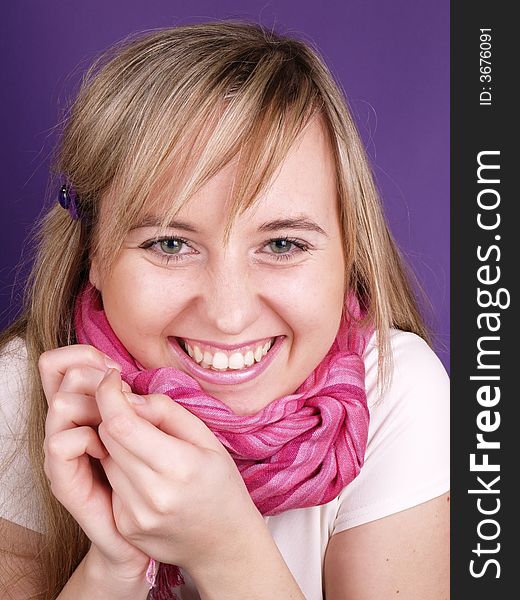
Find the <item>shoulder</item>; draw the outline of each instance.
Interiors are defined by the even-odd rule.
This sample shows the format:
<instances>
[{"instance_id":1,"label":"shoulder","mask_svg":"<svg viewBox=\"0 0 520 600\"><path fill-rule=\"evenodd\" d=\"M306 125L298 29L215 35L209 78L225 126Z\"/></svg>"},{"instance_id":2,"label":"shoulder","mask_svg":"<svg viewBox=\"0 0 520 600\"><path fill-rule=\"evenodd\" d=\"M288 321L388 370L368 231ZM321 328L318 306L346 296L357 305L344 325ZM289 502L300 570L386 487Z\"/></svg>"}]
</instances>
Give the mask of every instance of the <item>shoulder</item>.
<instances>
[{"instance_id":1,"label":"shoulder","mask_svg":"<svg viewBox=\"0 0 520 600\"><path fill-rule=\"evenodd\" d=\"M442 363L424 340L413 333L391 330L392 371L388 386L380 393L377 383L378 350L374 338L369 341L364 356L366 379L367 399L370 411L369 435L364 464L359 475L340 495L336 520L333 528L335 532L362 524L406 509L441 495L449 489L449 380Z\"/></svg>"},{"instance_id":2,"label":"shoulder","mask_svg":"<svg viewBox=\"0 0 520 600\"><path fill-rule=\"evenodd\" d=\"M10 341L0 349L0 372L8 371L13 368L21 367L25 367L27 362L27 351L24 339L20 337L16 337Z\"/></svg>"},{"instance_id":3,"label":"shoulder","mask_svg":"<svg viewBox=\"0 0 520 600\"><path fill-rule=\"evenodd\" d=\"M13 426L20 418L21 413L20 408L20 402L25 402L25 389L27 385L28 373L28 363L27 352L24 340L20 338L14 338L0 350L0 434L5 432L6 426Z\"/></svg>"},{"instance_id":4,"label":"shoulder","mask_svg":"<svg viewBox=\"0 0 520 600\"><path fill-rule=\"evenodd\" d=\"M21 337L16 337L10 341L0 349L0 384L4 378L5 379L19 378L20 373L25 373L27 369L27 351L25 342Z\"/></svg>"},{"instance_id":5,"label":"shoulder","mask_svg":"<svg viewBox=\"0 0 520 600\"><path fill-rule=\"evenodd\" d=\"M390 333L390 375L389 384L384 394L384 401L389 405L394 400L412 391L422 390L424 393L433 388L436 392L442 392L445 399L449 389L449 380L446 372L440 360L424 339L413 333L392 329ZM365 366L367 397L369 407L379 406L383 397L378 397L377 372L379 352L374 334L368 343L363 357Z\"/></svg>"},{"instance_id":6,"label":"shoulder","mask_svg":"<svg viewBox=\"0 0 520 600\"><path fill-rule=\"evenodd\" d=\"M24 341L20 338L16 338L3 347L0 353L0 518L36 531L40 530L37 517L39 512L34 491L34 483L30 466L25 433L29 403L27 390L28 386L28 359Z\"/></svg>"}]
</instances>

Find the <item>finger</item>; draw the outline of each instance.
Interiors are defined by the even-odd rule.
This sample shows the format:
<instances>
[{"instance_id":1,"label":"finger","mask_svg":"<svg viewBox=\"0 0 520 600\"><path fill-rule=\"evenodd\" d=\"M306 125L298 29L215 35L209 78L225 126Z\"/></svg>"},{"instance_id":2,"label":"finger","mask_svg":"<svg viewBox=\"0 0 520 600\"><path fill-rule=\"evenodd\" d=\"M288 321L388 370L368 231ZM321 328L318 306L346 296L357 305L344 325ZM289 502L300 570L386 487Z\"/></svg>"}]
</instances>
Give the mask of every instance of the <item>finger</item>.
<instances>
[{"instance_id":1,"label":"finger","mask_svg":"<svg viewBox=\"0 0 520 600\"><path fill-rule=\"evenodd\" d=\"M133 479L109 457L101 461L112 492L112 509L114 521L118 531L125 539L135 545L137 541L136 537L155 529L157 532L157 526L160 522L162 530L164 526L160 521L166 507L164 502L151 502L147 492L152 489L161 489L161 480L150 480L146 483Z\"/></svg>"},{"instance_id":2,"label":"finger","mask_svg":"<svg viewBox=\"0 0 520 600\"><path fill-rule=\"evenodd\" d=\"M94 398L83 394L67 393L59 391L52 397L47 415L45 428L47 436L56 432L80 426L88 425L92 427L97 427L101 420L98 408Z\"/></svg>"},{"instance_id":3,"label":"finger","mask_svg":"<svg viewBox=\"0 0 520 600\"><path fill-rule=\"evenodd\" d=\"M58 391L68 393L68 392L82 394L86 394L94 397L96 390L106 373L107 369L102 370L87 366L78 366L74 365L67 369L62 379Z\"/></svg>"},{"instance_id":4,"label":"finger","mask_svg":"<svg viewBox=\"0 0 520 600\"><path fill-rule=\"evenodd\" d=\"M172 459L178 464L192 456L195 449L193 445L185 441L166 434L144 419L138 416L126 398L120 387L120 375L114 370L109 370L97 390L96 399L102 420L98 430L101 438L105 444L111 456L122 468L131 469L131 457L143 462L149 467L156 471L171 470Z\"/></svg>"},{"instance_id":5,"label":"finger","mask_svg":"<svg viewBox=\"0 0 520 600\"><path fill-rule=\"evenodd\" d=\"M119 539L112 514L112 492L100 463L90 461L90 456L103 460L108 454L94 431L87 426L58 432L45 439L45 455L44 470L51 483L51 490L56 497L78 521L88 537L94 542L102 543L114 536L110 544L117 544Z\"/></svg>"},{"instance_id":6,"label":"finger","mask_svg":"<svg viewBox=\"0 0 520 600\"><path fill-rule=\"evenodd\" d=\"M72 462L79 457L86 454L98 459L105 458L107 453L96 432L91 427L85 426L74 428L57 432L48 437L46 441L46 449L50 457L56 460L57 462L68 463Z\"/></svg>"},{"instance_id":7,"label":"finger","mask_svg":"<svg viewBox=\"0 0 520 600\"><path fill-rule=\"evenodd\" d=\"M95 391L105 375L106 369L103 371L90 367L78 366L74 366L67 369L58 391L69 392L92 395L90 396L95 397ZM131 392L131 388L127 383L121 380L121 386L123 391Z\"/></svg>"},{"instance_id":8,"label":"finger","mask_svg":"<svg viewBox=\"0 0 520 600\"><path fill-rule=\"evenodd\" d=\"M97 434L92 428L84 426L55 433L45 439L45 471L52 484L53 492L59 497L60 492L68 493L78 480L87 479L91 482L93 475L88 455L98 459L106 458L107 453Z\"/></svg>"},{"instance_id":9,"label":"finger","mask_svg":"<svg viewBox=\"0 0 520 600\"><path fill-rule=\"evenodd\" d=\"M56 393L68 368L82 365L101 370L103 373L108 368L115 368L121 370L121 366L119 365L109 357L92 346L78 344L59 348L44 352L39 359L38 365L42 381L44 391L47 398L49 398Z\"/></svg>"},{"instance_id":10,"label":"finger","mask_svg":"<svg viewBox=\"0 0 520 600\"><path fill-rule=\"evenodd\" d=\"M151 461L144 461L127 447L132 444L126 442L127 437L135 437L133 423L126 421L126 417L115 417L107 423L103 421L98 428L98 434L108 454L108 458L121 469L125 472L127 476L134 481L139 482L139 485L144 485L150 473L159 468ZM146 445L150 447L154 447L156 442L154 435L150 438L147 431L145 440L137 441L136 445ZM123 419L125 419L124 425L122 425Z\"/></svg>"},{"instance_id":11,"label":"finger","mask_svg":"<svg viewBox=\"0 0 520 600\"><path fill-rule=\"evenodd\" d=\"M135 474L130 474L119 466L115 460L110 455L101 461L105 474L112 489L119 498L124 502L125 506L132 506L132 510L137 510L140 506L144 508L141 491L148 489L151 483L142 477L135 478ZM149 477L151 471L141 463L141 467L147 471Z\"/></svg>"},{"instance_id":12,"label":"finger","mask_svg":"<svg viewBox=\"0 0 520 600\"><path fill-rule=\"evenodd\" d=\"M214 434L201 419L191 413L182 406L163 394L150 394L145 397L146 402L133 404L136 413L162 431L170 435L186 441L199 447L217 450L224 448ZM129 401L133 402L134 394L127 394Z\"/></svg>"}]
</instances>

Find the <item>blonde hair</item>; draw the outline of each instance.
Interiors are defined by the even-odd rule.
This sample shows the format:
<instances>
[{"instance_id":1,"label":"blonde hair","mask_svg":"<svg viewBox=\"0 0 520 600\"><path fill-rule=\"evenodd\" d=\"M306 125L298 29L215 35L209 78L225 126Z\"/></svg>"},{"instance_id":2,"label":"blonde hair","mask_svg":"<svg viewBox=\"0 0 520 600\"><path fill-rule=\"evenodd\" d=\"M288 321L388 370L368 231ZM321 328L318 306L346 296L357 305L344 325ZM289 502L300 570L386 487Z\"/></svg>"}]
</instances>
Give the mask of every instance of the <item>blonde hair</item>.
<instances>
[{"instance_id":1,"label":"blonde hair","mask_svg":"<svg viewBox=\"0 0 520 600\"><path fill-rule=\"evenodd\" d=\"M53 207L43 219L38 234L38 253L27 287L24 314L0 338L2 344L16 336L24 336L29 356L30 410L27 441L45 512L47 538L42 553L42 575L46 599L57 596L90 545L75 521L53 497L43 472L42 448L47 405L37 371L38 357L46 350L74 343L72 316L75 295L88 278L89 258L94 252L108 271L127 231L147 211L171 198L170 208L164 216L165 224L207 181L233 159L238 161L238 175L230 210L228 232L235 217L252 205L271 179L293 143L310 119L318 114L327 130L336 166L338 200L343 231L347 288L356 292L378 334L381 374L389 357L388 340L390 326L429 337L420 316L398 250L388 230L365 152L342 94L323 62L307 44L264 30L259 25L231 22L219 22L153 31L124 41L103 54L87 73L80 92L68 115L54 174L67 177L78 193L83 219L74 222L60 206ZM110 205L110 218L101 231L97 226L102 196Z\"/></svg>"}]
</instances>

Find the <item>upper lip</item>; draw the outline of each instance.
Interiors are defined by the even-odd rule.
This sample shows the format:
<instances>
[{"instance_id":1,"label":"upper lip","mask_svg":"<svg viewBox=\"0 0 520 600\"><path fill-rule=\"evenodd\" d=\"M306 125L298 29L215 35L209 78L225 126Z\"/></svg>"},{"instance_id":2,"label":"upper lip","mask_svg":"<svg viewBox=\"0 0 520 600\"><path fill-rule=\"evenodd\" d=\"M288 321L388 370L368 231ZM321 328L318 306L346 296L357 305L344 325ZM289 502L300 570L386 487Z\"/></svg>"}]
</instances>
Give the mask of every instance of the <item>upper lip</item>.
<instances>
[{"instance_id":1,"label":"upper lip","mask_svg":"<svg viewBox=\"0 0 520 600\"><path fill-rule=\"evenodd\" d=\"M189 338L177 336L177 339L188 343L190 346L197 345L229 351L233 351L234 350L239 351L244 348L250 347L254 347L265 344L278 336L271 336L257 339L250 341L242 342L238 344L226 344L218 343L213 341Z\"/></svg>"}]
</instances>

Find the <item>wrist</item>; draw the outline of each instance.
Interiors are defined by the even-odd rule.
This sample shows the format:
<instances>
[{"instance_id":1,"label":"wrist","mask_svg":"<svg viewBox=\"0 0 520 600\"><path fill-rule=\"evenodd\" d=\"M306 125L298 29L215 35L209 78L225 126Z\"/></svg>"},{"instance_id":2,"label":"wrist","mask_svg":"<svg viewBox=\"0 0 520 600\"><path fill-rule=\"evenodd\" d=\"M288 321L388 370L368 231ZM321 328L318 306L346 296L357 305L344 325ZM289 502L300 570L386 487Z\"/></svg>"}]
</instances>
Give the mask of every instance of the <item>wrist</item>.
<instances>
[{"instance_id":1,"label":"wrist","mask_svg":"<svg viewBox=\"0 0 520 600\"><path fill-rule=\"evenodd\" d=\"M216 573L229 566L232 570L234 565L248 559L251 551L255 551L257 544L275 544L262 516L255 507L253 512L228 523L228 529L224 537L220 534L207 539L203 548L195 548L191 556L180 565L188 571L192 577L204 576L209 573Z\"/></svg>"},{"instance_id":2,"label":"wrist","mask_svg":"<svg viewBox=\"0 0 520 600\"><path fill-rule=\"evenodd\" d=\"M281 600L304 600L304 596L286 564L265 523L260 516L260 522L244 528L239 538L231 535L226 547L222 552L216 553L209 559L197 562L195 566L186 569L193 580L200 595L203 600L217 600L224 598L231 600L240 600L245 597L258 599Z\"/></svg>"},{"instance_id":3,"label":"wrist","mask_svg":"<svg viewBox=\"0 0 520 600\"><path fill-rule=\"evenodd\" d=\"M140 562L135 564L121 563L114 563L104 556L95 545L92 545L84 559L84 572L89 581L100 590L105 590L111 593L111 598L126 598L130 597L135 598L146 598L150 586L146 580L146 574L148 563Z\"/></svg>"}]
</instances>

